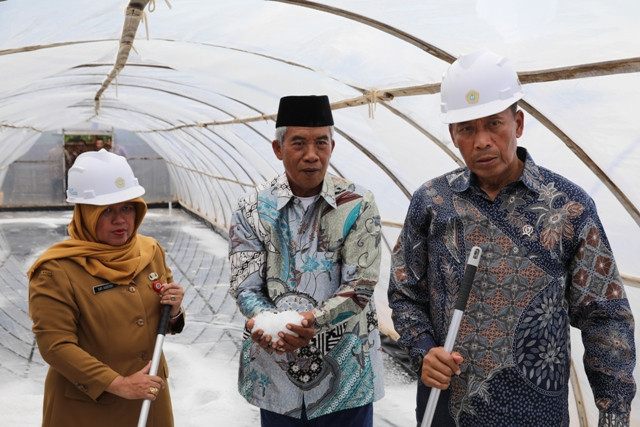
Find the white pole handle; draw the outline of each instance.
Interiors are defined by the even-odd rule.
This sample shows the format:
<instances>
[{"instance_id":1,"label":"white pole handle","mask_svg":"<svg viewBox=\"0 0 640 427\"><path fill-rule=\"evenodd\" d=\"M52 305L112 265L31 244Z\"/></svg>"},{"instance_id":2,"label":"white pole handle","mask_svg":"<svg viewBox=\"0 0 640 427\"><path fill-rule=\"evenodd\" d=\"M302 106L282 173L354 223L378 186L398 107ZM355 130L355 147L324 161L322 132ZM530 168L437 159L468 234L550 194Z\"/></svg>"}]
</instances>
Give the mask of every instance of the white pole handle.
<instances>
[{"instance_id":1,"label":"white pole handle","mask_svg":"<svg viewBox=\"0 0 640 427\"><path fill-rule=\"evenodd\" d=\"M467 302L482 252L481 247L473 246L470 255L468 259L458 297L456 301L455 308L444 345L444 349L450 353L453 349L454 344L457 337L458 331ZM431 426L436 407L441 390L437 388L431 388L429 398L421 424L421 427L426 427Z\"/></svg>"}]
</instances>

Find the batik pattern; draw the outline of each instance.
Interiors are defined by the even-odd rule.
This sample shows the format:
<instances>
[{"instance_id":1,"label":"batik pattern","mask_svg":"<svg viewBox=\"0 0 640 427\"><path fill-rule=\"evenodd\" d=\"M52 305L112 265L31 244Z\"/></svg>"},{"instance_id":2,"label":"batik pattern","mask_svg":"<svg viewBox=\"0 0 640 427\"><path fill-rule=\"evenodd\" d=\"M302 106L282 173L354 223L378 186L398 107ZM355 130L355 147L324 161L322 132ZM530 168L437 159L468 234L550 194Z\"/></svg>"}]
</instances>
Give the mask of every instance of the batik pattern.
<instances>
[{"instance_id":1,"label":"batik pattern","mask_svg":"<svg viewBox=\"0 0 640 427\"><path fill-rule=\"evenodd\" d=\"M632 373L635 364L634 327L633 318L613 256L592 200L583 190L560 176L536 165L523 148L517 151L525 166L520 180L507 186L493 201L478 189L468 169L464 168L425 183L413 196L404 226L393 254L389 296L395 328L400 335L399 343L413 355L425 354L430 348L444 343L467 257L473 245L481 247L483 252L455 347L465 358L461 375L453 377L449 405L452 417L461 425L568 425L568 382L570 371L570 324L581 329L585 346L585 367L600 411L613 414L616 420L627 419L635 389Z\"/></svg>"},{"instance_id":2,"label":"batik pattern","mask_svg":"<svg viewBox=\"0 0 640 427\"><path fill-rule=\"evenodd\" d=\"M380 220L374 198L371 192L349 181L330 175L326 175L319 199L305 209L299 199L293 196L285 174L242 198L231 222L230 233L231 293L236 299L239 308L248 319L263 311L314 311L316 318L316 334L310 344L293 353L277 354L266 351L251 341L249 334L245 333L239 375L239 392L252 404L274 412L300 417L303 398L309 418L368 404L383 396L382 362L377 318L372 296L378 279L380 258Z\"/></svg>"}]
</instances>

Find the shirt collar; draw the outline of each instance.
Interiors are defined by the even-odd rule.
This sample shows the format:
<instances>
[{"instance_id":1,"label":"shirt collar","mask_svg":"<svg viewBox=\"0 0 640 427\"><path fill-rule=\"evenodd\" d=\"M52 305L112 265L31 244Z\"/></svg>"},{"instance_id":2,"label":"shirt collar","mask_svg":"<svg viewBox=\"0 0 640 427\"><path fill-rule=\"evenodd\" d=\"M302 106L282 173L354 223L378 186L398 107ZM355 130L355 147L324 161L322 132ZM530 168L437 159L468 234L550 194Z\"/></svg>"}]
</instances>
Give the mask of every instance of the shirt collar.
<instances>
[{"instance_id":1,"label":"shirt collar","mask_svg":"<svg viewBox=\"0 0 640 427\"><path fill-rule=\"evenodd\" d=\"M277 205L277 209L280 210L285 207L294 196L290 186L285 172L278 176L275 183L276 189ZM328 172L323 180L323 184L320 195L327 203L335 209L337 207L335 199L336 188L330 174Z\"/></svg>"},{"instance_id":2,"label":"shirt collar","mask_svg":"<svg viewBox=\"0 0 640 427\"><path fill-rule=\"evenodd\" d=\"M528 152L525 147L517 147L517 156L524 161L524 167L521 176L517 182L522 182L528 189L540 194L540 188L543 183L543 178L539 169ZM445 176L452 190L456 192L462 192L467 190L476 179L474 174L467 167L453 171Z\"/></svg>"}]
</instances>

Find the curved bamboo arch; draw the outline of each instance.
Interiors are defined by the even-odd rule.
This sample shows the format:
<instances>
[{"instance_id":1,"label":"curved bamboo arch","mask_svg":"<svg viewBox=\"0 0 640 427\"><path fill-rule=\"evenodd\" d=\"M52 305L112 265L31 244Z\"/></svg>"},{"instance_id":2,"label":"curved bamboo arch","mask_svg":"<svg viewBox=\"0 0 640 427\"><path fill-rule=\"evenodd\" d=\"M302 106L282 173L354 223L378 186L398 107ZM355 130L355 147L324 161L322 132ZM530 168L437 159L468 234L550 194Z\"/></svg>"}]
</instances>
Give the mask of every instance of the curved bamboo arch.
<instances>
[{"instance_id":1,"label":"curved bamboo arch","mask_svg":"<svg viewBox=\"0 0 640 427\"><path fill-rule=\"evenodd\" d=\"M429 83L417 86L370 90L350 86L363 94L361 96L337 101L332 104L333 109L346 108L379 103L422 133L457 163L461 164L460 158L449 150L446 145L389 103L397 97L422 95L439 93L440 83ZM640 72L640 57L541 70L519 72L520 81L524 84ZM273 0L296 6L311 8L369 26L404 41L445 62L450 63L455 59L453 55L412 35L387 24L368 17L334 7L303 0ZM557 125L528 102L521 100L521 106L562 141L610 190L640 227L640 210L624 194L611 178ZM170 69L166 66L139 64L127 64L129 53L140 22L144 17L144 10L150 0L131 0L128 5L116 60L111 71L94 97L96 111L99 110L101 95L112 82L125 65L134 65ZM239 123L247 124L255 121L275 119L275 114L263 114L254 109L258 114L252 117L236 118L226 121L186 124L171 128L150 130L149 132L160 132L187 127L215 126L220 124ZM0 51L0 55L50 48L71 44L88 43L107 40L57 43L44 46L31 46L15 50L11 49ZM404 194L410 197L392 172L381 163L377 164L392 179ZM372 155L352 138L344 136L371 159ZM638 278L625 276L625 281L635 287L639 286ZM314 70L301 64L296 64L273 57L268 58L288 63L293 66ZM0 126L22 128L3 122ZM255 52L246 53L268 57L269 56ZM226 180L228 178L215 176L214 179ZM399 226L394 223L386 223L390 226ZM89 64L85 66L98 66L95 64ZM38 132L42 131L29 127Z\"/></svg>"},{"instance_id":2,"label":"curved bamboo arch","mask_svg":"<svg viewBox=\"0 0 640 427\"><path fill-rule=\"evenodd\" d=\"M394 114L406 121L422 133L448 155L456 163L461 164L460 158L449 150L447 146L387 102L397 97L434 94L440 91L440 83L430 83L425 85L381 90L368 90L351 86L364 94L360 97L333 102L332 108L337 109L376 103L382 104ZM626 73L640 72L640 57L621 60L518 73L522 84ZM365 16L333 7L304 0L275 0L280 2L313 9L339 16L370 26L404 41L443 61L450 63L455 59L451 54L392 26ZM554 123L526 101L521 101L522 108L533 116L561 140L582 162L586 164L614 195L640 227L640 210L624 194L608 175L565 133ZM144 9L150 0L132 0L127 7L118 54L113 67L94 97L96 115L100 109L100 97L127 63L128 57L140 22L144 17ZM254 117L236 118L230 120L204 123L185 124L165 129L156 129L149 132L169 131L192 126L201 127L275 119L275 114L260 114ZM410 195L392 171L380 161L372 156L362 145L351 139L352 144L380 167L409 199ZM309 69L300 63L291 65ZM37 46L32 49L39 49L45 47ZM4 51L0 54L11 53Z\"/></svg>"},{"instance_id":3,"label":"curved bamboo arch","mask_svg":"<svg viewBox=\"0 0 640 427\"><path fill-rule=\"evenodd\" d=\"M640 72L640 56L621 60L609 61L543 70L518 73L521 83L525 84L617 74ZM602 169L576 143L551 120L526 101L519 101L522 108L533 116L563 142L608 188L631 216L638 226L640 226L640 210L628 199L624 193ZM280 2L314 9L346 18L380 30L405 41L446 62L452 63L455 59L451 54L398 29L376 20L351 12L321 4L304 0L274 0ZM427 85L384 91L382 95L375 95L380 103L398 96L406 96L439 92L439 84L429 84ZM350 101L344 101L348 106Z\"/></svg>"}]
</instances>

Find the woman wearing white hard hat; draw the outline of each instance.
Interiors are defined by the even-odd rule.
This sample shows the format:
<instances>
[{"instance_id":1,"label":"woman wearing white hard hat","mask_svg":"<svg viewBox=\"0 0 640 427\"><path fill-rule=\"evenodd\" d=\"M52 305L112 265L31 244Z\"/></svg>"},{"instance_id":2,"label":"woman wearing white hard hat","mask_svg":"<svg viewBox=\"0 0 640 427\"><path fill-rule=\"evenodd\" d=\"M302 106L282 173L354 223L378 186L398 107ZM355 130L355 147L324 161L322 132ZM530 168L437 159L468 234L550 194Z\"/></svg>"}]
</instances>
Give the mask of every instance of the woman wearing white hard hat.
<instances>
[{"instance_id":1,"label":"woman wearing white hard hat","mask_svg":"<svg viewBox=\"0 0 640 427\"><path fill-rule=\"evenodd\" d=\"M43 358L50 366L45 382L43 416L43 426L133 426L138 421L143 400L151 400L146 426L174 426L167 379L168 369L164 356L159 362L157 375L149 375L162 305L170 306L169 333L180 333L185 325L182 304L184 289L173 281L173 275L166 263L164 250L154 238L136 234L148 207L141 197L145 190L139 184L125 158L104 150L82 153L69 171L67 201L75 204L72 220L68 228L70 238L48 248L29 269L29 310L39 350Z\"/></svg>"}]
</instances>

